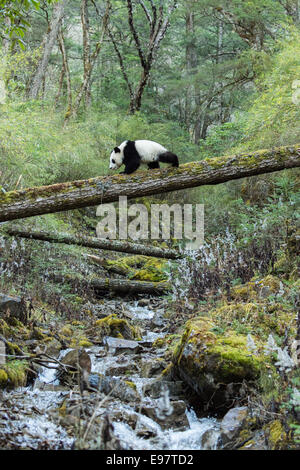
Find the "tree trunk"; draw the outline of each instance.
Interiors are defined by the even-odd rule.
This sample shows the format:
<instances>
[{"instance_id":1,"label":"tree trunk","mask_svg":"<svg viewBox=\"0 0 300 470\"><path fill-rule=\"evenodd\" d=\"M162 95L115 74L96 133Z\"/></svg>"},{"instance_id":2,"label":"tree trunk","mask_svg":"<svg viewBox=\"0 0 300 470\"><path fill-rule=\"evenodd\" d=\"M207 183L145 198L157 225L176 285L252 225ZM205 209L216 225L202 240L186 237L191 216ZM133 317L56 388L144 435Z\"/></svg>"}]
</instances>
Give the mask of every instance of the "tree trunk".
<instances>
[{"instance_id":1,"label":"tree trunk","mask_svg":"<svg viewBox=\"0 0 300 470\"><path fill-rule=\"evenodd\" d=\"M141 75L138 83L135 88L130 82L124 66L125 61L122 56L119 48L111 30L110 29L109 35L119 60L121 71L128 88L130 99L129 112L133 114L141 109L142 97L149 80L155 54L158 50L161 42L165 35L169 26L170 17L177 5L177 1L175 0L170 4L164 16L163 4L162 0L158 8L152 0L150 1L152 14L144 2L141 0L139 2L146 16L147 21L149 25L149 37L144 51L142 45L142 35L137 30L135 26L133 10L134 8L132 0L127 0L128 21L131 34L135 44L140 61L141 69Z\"/></svg>"},{"instance_id":2,"label":"tree trunk","mask_svg":"<svg viewBox=\"0 0 300 470\"><path fill-rule=\"evenodd\" d=\"M119 279L105 279L99 278L85 279L81 279L75 276L58 274L54 276L54 281L59 282L68 283L72 285L78 284L92 288L98 291L114 291L128 295L141 293L155 295L161 295L165 293L170 289L170 285L166 281L156 282L138 281Z\"/></svg>"},{"instance_id":3,"label":"tree trunk","mask_svg":"<svg viewBox=\"0 0 300 470\"><path fill-rule=\"evenodd\" d=\"M94 237L82 236L68 234L29 230L23 230L16 228L9 228L4 231L9 235L23 238L56 243L72 244L91 248L142 255L170 259L176 259L181 257L181 254L175 250L163 248L124 241L103 239Z\"/></svg>"},{"instance_id":4,"label":"tree trunk","mask_svg":"<svg viewBox=\"0 0 300 470\"><path fill-rule=\"evenodd\" d=\"M195 23L195 11L197 7L196 2L187 2L185 19L186 25L186 33L187 39L185 55L186 55L186 71L188 79L197 72L198 64L198 59L196 46ZM196 91L195 84L188 84L187 86L185 108L185 123L188 130L190 130L192 125L192 117L195 106L195 102L198 91Z\"/></svg>"},{"instance_id":5,"label":"tree trunk","mask_svg":"<svg viewBox=\"0 0 300 470\"><path fill-rule=\"evenodd\" d=\"M61 26L58 33L58 42L62 57L62 68L60 80L59 85L59 89L55 99L55 107L57 106L60 96L64 77L66 78L67 90L67 110L70 110L72 106L72 97L71 80L69 67L68 62L67 54L65 46L64 37L63 32Z\"/></svg>"},{"instance_id":6,"label":"tree trunk","mask_svg":"<svg viewBox=\"0 0 300 470\"><path fill-rule=\"evenodd\" d=\"M43 41L44 45L43 54L36 71L32 81L30 87L28 94L28 98L33 99L37 99L41 87L44 80L50 57L54 44L55 44L59 29L60 23L62 19L64 14L64 10L67 0L62 1L54 4L52 18L50 23L49 28Z\"/></svg>"},{"instance_id":7,"label":"tree trunk","mask_svg":"<svg viewBox=\"0 0 300 470\"><path fill-rule=\"evenodd\" d=\"M245 177L267 173L300 166L300 149L298 144L293 146L281 147L230 156L217 157L184 164L176 168L167 168L134 173L130 175L119 175L100 177L84 180L8 192L0 195L0 222L83 207L118 201L120 196L126 196L130 199L150 195L169 192L198 186L218 184L228 181Z\"/></svg>"},{"instance_id":8,"label":"tree trunk","mask_svg":"<svg viewBox=\"0 0 300 470\"><path fill-rule=\"evenodd\" d=\"M84 73L83 80L76 95L73 106L72 108L67 110L64 121L64 127L71 118L75 118L77 115L83 98L84 96L88 102L90 99L90 90L92 73L97 59L103 44L104 38L108 27L111 5L109 0L106 3L106 10L103 17L102 23L102 27L99 40L96 45L92 54L91 54L90 50L89 33L88 29L89 25L87 7L87 2L84 0L82 3L82 14L83 42Z\"/></svg>"}]
</instances>

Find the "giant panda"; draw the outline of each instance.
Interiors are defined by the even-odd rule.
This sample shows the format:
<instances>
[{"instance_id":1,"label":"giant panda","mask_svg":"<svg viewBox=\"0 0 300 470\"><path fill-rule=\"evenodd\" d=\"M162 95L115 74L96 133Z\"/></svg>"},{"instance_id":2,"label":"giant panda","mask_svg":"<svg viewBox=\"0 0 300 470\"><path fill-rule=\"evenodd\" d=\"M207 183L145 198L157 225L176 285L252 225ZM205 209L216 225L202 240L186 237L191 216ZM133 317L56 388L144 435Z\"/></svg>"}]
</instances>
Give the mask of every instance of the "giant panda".
<instances>
[{"instance_id":1,"label":"giant panda","mask_svg":"<svg viewBox=\"0 0 300 470\"><path fill-rule=\"evenodd\" d=\"M126 140L117 147L115 147L110 156L110 169L118 169L123 163L125 166L125 170L120 173L123 174L130 174L137 170L141 164L146 164L150 170L151 169L159 168L159 162L171 164L174 168L179 166L178 157L174 153L170 152L163 146L153 141L145 140L138 140L134 141Z\"/></svg>"}]
</instances>

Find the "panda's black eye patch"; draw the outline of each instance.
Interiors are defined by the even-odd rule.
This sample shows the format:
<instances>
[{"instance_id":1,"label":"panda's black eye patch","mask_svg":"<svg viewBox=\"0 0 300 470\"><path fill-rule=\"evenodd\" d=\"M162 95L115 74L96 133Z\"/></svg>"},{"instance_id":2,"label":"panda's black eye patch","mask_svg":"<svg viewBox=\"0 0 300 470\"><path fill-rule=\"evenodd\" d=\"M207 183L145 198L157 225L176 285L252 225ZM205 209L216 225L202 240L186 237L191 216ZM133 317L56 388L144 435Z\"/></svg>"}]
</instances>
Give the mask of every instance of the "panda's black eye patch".
<instances>
[{"instance_id":1,"label":"panda's black eye patch","mask_svg":"<svg viewBox=\"0 0 300 470\"><path fill-rule=\"evenodd\" d=\"M113 159L112 158L112 163L115 164L115 160Z\"/></svg>"},{"instance_id":2,"label":"panda's black eye patch","mask_svg":"<svg viewBox=\"0 0 300 470\"><path fill-rule=\"evenodd\" d=\"M115 153L119 153L122 151L117 147L115 147L114 150Z\"/></svg>"}]
</instances>

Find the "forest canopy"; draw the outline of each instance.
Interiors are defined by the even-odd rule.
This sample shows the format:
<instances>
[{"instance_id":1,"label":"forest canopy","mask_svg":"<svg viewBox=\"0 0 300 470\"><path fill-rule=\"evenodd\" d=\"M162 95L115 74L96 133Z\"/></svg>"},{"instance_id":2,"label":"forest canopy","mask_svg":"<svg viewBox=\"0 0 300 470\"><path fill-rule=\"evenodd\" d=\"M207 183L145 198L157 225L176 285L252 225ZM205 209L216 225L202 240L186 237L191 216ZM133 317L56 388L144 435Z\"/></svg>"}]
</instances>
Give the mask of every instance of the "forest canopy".
<instances>
[{"instance_id":1,"label":"forest canopy","mask_svg":"<svg viewBox=\"0 0 300 470\"><path fill-rule=\"evenodd\" d=\"M207 449L283 450L299 448L300 436L299 186L300 126L300 0L0 0L0 449L177 449ZM177 154L180 167L167 167L154 161L132 173L116 175L109 168L111 151L125 140L151 140L165 148L157 160L168 162ZM103 239L109 222L118 236L114 239ZM155 232L149 221L153 205L158 208ZM124 213L131 221L120 236ZM108 224L98 232L100 216ZM181 215L196 205L198 212ZM118 207L119 194L127 203ZM197 230L197 246L190 242Z\"/></svg>"}]
</instances>

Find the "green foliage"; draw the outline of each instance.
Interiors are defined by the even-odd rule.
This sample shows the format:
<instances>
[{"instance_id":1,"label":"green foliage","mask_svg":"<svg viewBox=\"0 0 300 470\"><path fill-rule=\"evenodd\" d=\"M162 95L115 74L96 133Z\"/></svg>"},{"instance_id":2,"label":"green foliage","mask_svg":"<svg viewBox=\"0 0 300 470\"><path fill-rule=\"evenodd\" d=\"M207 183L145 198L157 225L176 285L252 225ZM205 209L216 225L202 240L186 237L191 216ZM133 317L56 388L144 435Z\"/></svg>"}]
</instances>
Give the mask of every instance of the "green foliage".
<instances>
[{"instance_id":1,"label":"green foliage","mask_svg":"<svg viewBox=\"0 0 300 470\"><path fill-rule=\"evenodd\" d=\"M37 0L17 0L6 2L8 1L0 0L0 31L7 35L11 39L15 39L18 43L21 49L25 50L26 45L24 41L24 38L26 31L30 26L27 16L28 11L33 10L39 10L42 3L45 3ZM46 0L47 3L50 4L58 0Z\"/></svg>"},{"instance_id":2,"label":"green foliage","mask_svg":"<svg viewBox=\"0 0 300 470\"><path fill-rule=\"evenodd\" d=\"M0 118L1 152L2 158L0 182L6 189L13 189L20 175L22 175L22 186L25 187L86 178L105 174L107 172L109 151L113 146L113 138L109 134L107 122L102 122L94 116L89 120L84 122L72 123L66 128L62 128L61 116L52 110L50 104L38 102L17 102L2 106Z\"/></svg>"},{"instance_id":3,"label":"green foliage","mask_svg":"<svg viewBox=\"0 0 300 470\"><path fill-rule=\"evenodd\" d=\"M211 129L206 139L201 141L199 146L202 153L203 151L203 158L211 157L221 155L228 153L234 145L235 142L241 138L241 132L242 132L240 124L237 122L228 122L221 125L215 127Z\"/></svg>"},{"instance_id":4,"label":"green foliage","mask_svg":"<svg viewBox=\"0 0 300 470\"><path fill-rule=\"evenodd\" d=\"M268 67L261 74L256 83L257 87L257 91L256 98L248 112L244 116L242 122L244 135L240 147L242 150L269 147L275 145L284 145L296 143L300 140L300 132L298 123L300 118L300 111L299 88L300 66L297 58L300 52L300 34L296 31L292 31L288 40L281 41L278 45L279 51L273 55Z\"/></svg>"}]
</instances>

